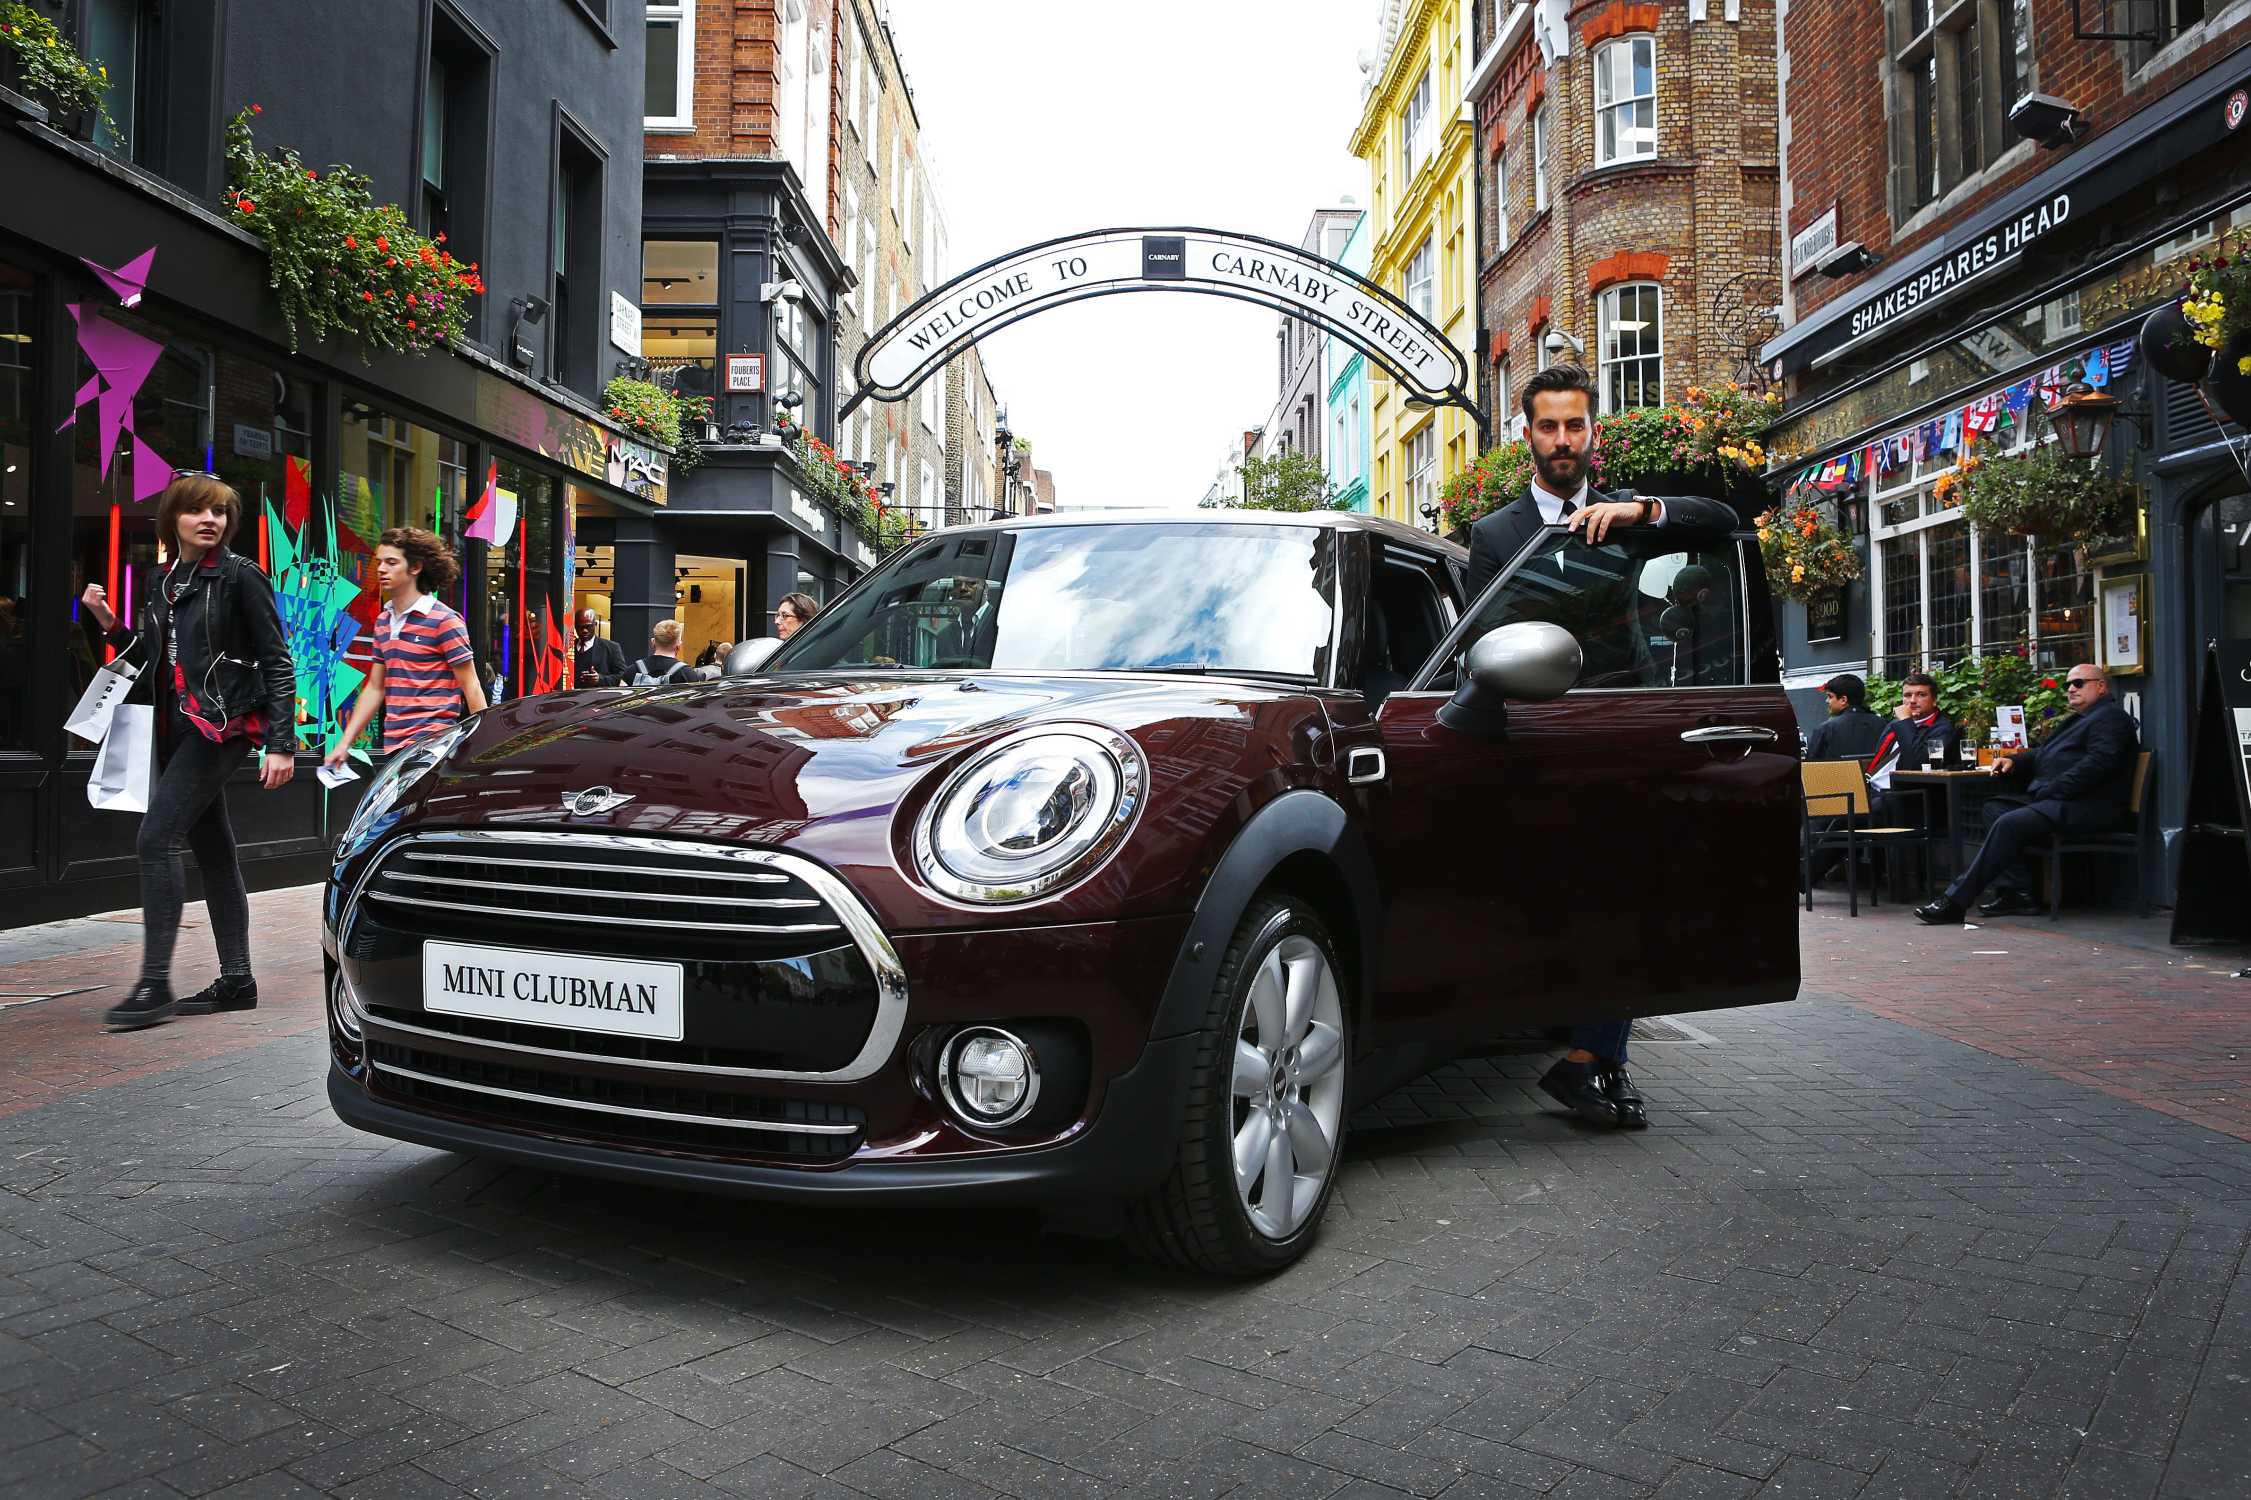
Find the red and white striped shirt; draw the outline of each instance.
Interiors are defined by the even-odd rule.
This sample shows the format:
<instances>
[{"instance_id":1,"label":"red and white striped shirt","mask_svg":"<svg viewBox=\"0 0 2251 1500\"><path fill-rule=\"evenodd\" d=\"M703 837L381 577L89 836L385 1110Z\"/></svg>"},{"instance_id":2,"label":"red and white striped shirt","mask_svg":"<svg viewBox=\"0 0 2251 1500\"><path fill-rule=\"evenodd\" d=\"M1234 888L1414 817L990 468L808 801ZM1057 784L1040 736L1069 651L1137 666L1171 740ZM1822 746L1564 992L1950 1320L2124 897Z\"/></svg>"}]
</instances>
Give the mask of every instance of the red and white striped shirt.
<instances>
[{"instance_id":1,"label":"red and white striped shirt","mask_svg":"<svg viewBox=\"0 0 2251 1500\"><path fill-rule=\"evenodd\" d=\"M376 657L384 672L382 747L385 754L393 753L417 739L446 728L461 718L466 705L454 669L474 658L465 619L434 596L424 595L401 613L387 605L377 616L374 645Z\"/></svg>"}]
</instances>

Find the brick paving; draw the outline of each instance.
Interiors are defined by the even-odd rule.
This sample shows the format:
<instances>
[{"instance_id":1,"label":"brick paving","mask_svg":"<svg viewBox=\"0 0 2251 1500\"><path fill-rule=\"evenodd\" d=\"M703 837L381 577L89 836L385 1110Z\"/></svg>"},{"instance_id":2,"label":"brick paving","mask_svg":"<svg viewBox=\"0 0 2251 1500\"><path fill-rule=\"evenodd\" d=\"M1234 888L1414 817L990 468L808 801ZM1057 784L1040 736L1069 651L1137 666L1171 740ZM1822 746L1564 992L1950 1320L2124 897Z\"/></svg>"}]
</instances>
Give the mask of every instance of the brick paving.
<instances>
[{"instance_id":1,"label":"brick paving","mask_svg":"<svg viewBox=\"0 0 2251 1500\"><path fill-rule=\"evenodd\" d=\"M1927 934L1898 913L1804 918L1809 997L1787 1007L1689 1017L1692 1040L1642 1045L1637 1071L1659 1124L1643 1135L1593 1134L1538 1107L1532 1057L1463 1062L1362 1113L1330 1223L1303 1264L1262 1284L1216 1283L1139 1263L1108 1244L1038 1236L1028 1214L788 1209L553 1177L355 1135L333 1121L321 1092L316 959L284 971L277 955L312 938L310 893L260 897L262 1010L115 1038L95 1034L98 992L0 1010L0 1357L0 1495L715 1496L1534 1496L2243 1496L2251 1487L2251 1173L2232 1065L2251 1005L2229 962L2152 945L2148 929L2011 923ZM132 951L72 925L71 983L130 981ZM1 942L0 992L33 989Z\"/></svg>"}]
</instances>

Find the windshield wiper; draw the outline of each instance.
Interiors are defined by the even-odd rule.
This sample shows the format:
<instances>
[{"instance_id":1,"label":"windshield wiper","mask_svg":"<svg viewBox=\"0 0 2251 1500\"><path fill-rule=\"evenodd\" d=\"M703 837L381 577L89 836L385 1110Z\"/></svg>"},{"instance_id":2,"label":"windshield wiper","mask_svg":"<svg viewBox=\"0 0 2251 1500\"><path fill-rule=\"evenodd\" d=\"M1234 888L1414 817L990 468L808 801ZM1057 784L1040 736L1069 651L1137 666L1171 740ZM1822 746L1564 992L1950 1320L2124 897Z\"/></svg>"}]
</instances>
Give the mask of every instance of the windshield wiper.
<instances>
[{"instance_id":1,"label":"windshield wiper","mask_svg":"<svg viewBox=\"0 0 2251 1500\"><path fill-rule=\"evenodd\" d=\"M1315 680L1312 674L1260 669L1241 668L1208 664L1174 664L1112 668L1107 670L1178 675L1239 677L1301 685L1310 684Z\"/></svg>"}]
</instances>

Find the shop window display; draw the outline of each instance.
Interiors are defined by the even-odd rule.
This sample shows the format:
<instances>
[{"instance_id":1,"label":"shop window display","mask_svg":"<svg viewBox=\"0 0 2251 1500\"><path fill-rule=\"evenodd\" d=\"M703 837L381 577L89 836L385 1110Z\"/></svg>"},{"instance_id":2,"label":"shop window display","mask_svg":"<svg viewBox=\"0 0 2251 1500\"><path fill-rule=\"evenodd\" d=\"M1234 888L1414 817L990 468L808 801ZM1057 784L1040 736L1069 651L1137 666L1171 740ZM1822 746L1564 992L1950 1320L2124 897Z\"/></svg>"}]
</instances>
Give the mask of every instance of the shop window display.
<instances>
[{"instance_id":1,"label":"shop window display","mask_svg":"<svg viewBox=\"0 0 2251 1500\"><path fill-rule=\"evenodd\" d=\"M133 620L168 559L154 532L155 497L167 475L140 472L151 463L219 475L242 495L246 508L231 548L272 571L277 548L292 555L313 532L310 389L255 359L188 340L133 312L107 306L85 311L159 347L152 366L131 401L132 417L108 434L94 402L81 409L72 426L72 621L77 622L76 596L87 582L102 583L121 619ZM70 675L66 687L73 701L99 662L115 654L82 627L69 631ZM302 722L322 694L321 662L299 660L299 714ZM82 351L74 378L82 383L95 373ZM113 445L106 466L101 451L106 434Z\"/></svg>"},{"instance_id":2,"label":"shop window display","mask_svg":"<svg viewBox=\"0 0 2251 1500\"><path fill-rule=\"evenodd\" d=\"M372 631L383 602L373 556L380 535L389 528L407 526L433 531L466 562L463 513L469 499L468 451L465 442L385 412L358 398L346 397L341 425L332 558L338 576L356 590L349 610L359 629L343 657L360 675L372 664ZM468 584L463 582L443 601L466 617L473 641L484 641ZM361 747L370 749L381 743L380 719L370 725ZM350 711L348 698L341 706L344 715Z\"/></svg>"},{"instance_id":3,"label":"shop window display","mask_svg":"<svg viewBox=\"0 0 2251 1500\"><path fill-rule=\"evenodd\" d=\"M480 638L472 618L472 639L479 643L480 672L500 687L495 698L556 690L568 685L570 622L554 590L558 556L557 482L543 473L504 459L495 466L497 486L519 500L519 521L504 548L474 544L484 556L476 575L485 579L481 607L491 633Z\"/></svg>"},{"instance_id":4,"label":"shop window display","mask_svg":"<svg viewBox=\"0 0 2251 1500\"><path fill-rule=\"evenodd\" d=\"M0 261L0 752L33 750L33 728L26 719L32 644L45 636L34 614L31 500L31 454L34 363L32 277L17 268Z\"/></svg>"}]
</instances>

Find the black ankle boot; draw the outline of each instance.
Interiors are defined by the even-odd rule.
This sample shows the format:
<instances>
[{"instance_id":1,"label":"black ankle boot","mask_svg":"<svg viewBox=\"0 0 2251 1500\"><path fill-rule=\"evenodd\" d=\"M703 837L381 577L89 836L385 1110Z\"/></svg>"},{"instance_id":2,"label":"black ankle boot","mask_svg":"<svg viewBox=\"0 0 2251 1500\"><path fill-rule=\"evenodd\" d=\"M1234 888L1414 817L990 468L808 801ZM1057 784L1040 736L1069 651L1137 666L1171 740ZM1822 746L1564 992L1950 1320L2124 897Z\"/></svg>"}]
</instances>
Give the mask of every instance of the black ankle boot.
<instances>
[{"instance_id":1,"label":"black ankle boot","mask_svg":"<svg viewBox=\"0 0 2251 1500\"><path fill-rule=\"evenodd\" d=\"M172 1019L176 1011L176 1004L165 981L154 981L143 979L136 983L125 999L105 1012L103 1024L115 1030L133 1030L156 1026Z\"/></svg>"},{"instance_id":2,"label":"black ankle boot","mask_svg":"<svg viewBox=\"0 0 2251 1500\"><path fill-rule=\"evenodd\" d=\"M246 975L222 976L192 996L178 1002L177 1013L181 1015L200 1015L223 1011L243 1011L255 1009L257 1005L257 990L254 978Z\"/></svg>"}]
</instances>

